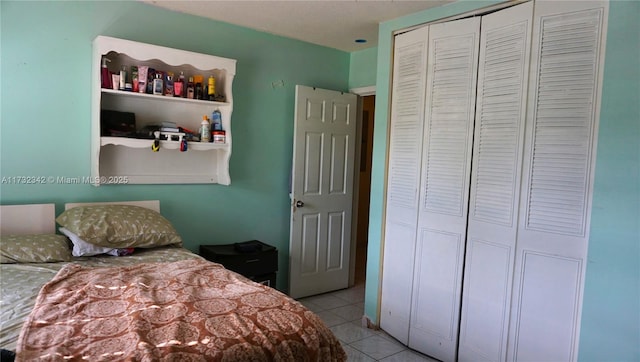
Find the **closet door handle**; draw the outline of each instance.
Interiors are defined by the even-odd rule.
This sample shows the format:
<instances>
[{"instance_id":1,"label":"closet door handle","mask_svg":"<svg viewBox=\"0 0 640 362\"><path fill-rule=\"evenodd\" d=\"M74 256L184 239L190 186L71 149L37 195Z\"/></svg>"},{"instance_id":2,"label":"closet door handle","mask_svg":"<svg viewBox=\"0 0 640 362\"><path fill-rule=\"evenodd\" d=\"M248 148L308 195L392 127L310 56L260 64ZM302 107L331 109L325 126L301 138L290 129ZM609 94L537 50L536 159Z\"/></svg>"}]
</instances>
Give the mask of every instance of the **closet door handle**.
<instances>
[{"instance_id":1,"label":"closet door handle","mask_svg":"<svg viewBox=\"0 0 640 362\"><path fill-rule=\"evenodd\" d=\"M304 202L300 200L297 200L295 206L298 208L304 207Z\"/></svg>"}]
</instances>

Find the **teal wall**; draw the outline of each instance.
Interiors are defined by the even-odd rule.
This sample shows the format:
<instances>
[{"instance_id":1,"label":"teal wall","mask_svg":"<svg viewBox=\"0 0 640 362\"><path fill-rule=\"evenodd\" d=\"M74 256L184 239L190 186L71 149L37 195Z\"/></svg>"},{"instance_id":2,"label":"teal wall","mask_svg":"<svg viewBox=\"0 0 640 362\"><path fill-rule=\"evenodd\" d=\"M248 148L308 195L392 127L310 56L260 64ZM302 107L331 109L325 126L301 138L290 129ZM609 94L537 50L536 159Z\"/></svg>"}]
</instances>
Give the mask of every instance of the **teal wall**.
<instances>
[{"instance_id":1,"label":"teal wall","mask_svg":"<svg viewBox=\"0 0 640 362\"><path fill-rule=\"evenodd\" d=\"M640 1L611 1L610 8L602 101L589 247L582 318L579 359L586 361L640 361L640 101L640 54L639 33ZM365 306L365 314L377 322L381 253L381 227L383 219L389 103L389 87L392 47L392 31L479 8L496 2L460 1L452 4L383 23L379 29L376 110L372 175L372 187Z\"/></svg>"},{"instance_id":2,"label":"teal wall","mask_svg":"<svg viewBox=\"0 0 640 362\"><path fill-rule=\"evenodd\" d=\"M1 85L0 176L59 176L78 177L90 175L90 101L92 41L98 34L238 59L234 85L234 108L232 126L234 144L230 163L231 185L116 185L95 187L90 185L0 185L0 203L8 204L55 202L58 214L62 211L64 202L160 199L162 211L184 238L186 246L196 252L199 244L218 244L258 239L276 246L280 251L278 286L283 288L288 282L289 205L288 188L292 149L295 84L299 84L348 91L350 54L207 19L168 11L134 1L54 1L34 2L2 0L0 4L1 16ZM273 88L271 82L284 80L284 87Z\"/></svg>"},{"instance_id":3,"label":"teal wall","mask_svg":"<svg viewBox=\"0 0 640 362\"><path fill-rule=\"evenodd\" d=\"M373 47L357 51L351 53L350 61L349 84L349 89L353 88L375 86L376 82L376 71L378 51L378 47Z\"/></svg>"},{"instance_id":4,"label":"teal wall","mask_svg":"<svg viewBox=\"0 0 640 362\"><path fill-rule=\"evenodd\" d=\"M583 309L579 359L585 361L640 361L640 22L640 1L612 1L610 5L601 111L600 118L588 259Z\"/></svg>"}]
</instances>

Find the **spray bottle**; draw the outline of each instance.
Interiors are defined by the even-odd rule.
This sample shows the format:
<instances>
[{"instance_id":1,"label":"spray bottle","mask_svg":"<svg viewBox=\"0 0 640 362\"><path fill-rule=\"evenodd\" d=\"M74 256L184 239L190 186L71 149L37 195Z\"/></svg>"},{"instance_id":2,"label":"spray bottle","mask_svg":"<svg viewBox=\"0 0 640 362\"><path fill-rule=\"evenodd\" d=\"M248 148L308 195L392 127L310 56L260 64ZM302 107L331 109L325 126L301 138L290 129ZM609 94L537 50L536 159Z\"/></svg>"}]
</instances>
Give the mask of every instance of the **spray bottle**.
<instances>
[{"instance_id":1,"label":"spray bottle","mask_svg":"<svg viewBox=\"0 0 640 362\"><path fill-rule=\"evenodd\" d=\"M108 69L107 62L111 62L111 60L105 57L102 58L101 75L101 87L103 88L112 89L112 78L110 73Z\"/></svg>"}]
</instances>

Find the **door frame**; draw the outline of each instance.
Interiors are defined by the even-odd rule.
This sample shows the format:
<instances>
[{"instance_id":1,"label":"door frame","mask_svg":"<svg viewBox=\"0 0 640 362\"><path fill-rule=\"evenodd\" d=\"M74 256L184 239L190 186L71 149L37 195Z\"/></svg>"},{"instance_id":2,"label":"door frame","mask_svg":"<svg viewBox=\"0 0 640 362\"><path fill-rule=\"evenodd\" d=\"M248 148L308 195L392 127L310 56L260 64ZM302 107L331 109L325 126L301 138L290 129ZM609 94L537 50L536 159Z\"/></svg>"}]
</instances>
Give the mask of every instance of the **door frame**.
<instances>
[{"instance_id":1,"label":"door frame","mask_svg":"<svg viewBox=\"0 0 640 362\"><path fill-rule=\"evenodd\" d=\"M357 230L359 214L358 215L359 193L360 189L359 185L360 181L360 172L354 172L354 177L352 209L352 214L350 255L349 280L348 284L351 288L355 283L355 275L357 244ZM354 88L350 88L349 92L357 95L357 112L356 117L357 121L356 130L356 140L362 140L363 116L363 97L367 96L376 95L376 85L370 86ZM361 153L363 152L361 142L358 142L355 152L354 170L360 170Z\"/></svg>"}]
</instances>

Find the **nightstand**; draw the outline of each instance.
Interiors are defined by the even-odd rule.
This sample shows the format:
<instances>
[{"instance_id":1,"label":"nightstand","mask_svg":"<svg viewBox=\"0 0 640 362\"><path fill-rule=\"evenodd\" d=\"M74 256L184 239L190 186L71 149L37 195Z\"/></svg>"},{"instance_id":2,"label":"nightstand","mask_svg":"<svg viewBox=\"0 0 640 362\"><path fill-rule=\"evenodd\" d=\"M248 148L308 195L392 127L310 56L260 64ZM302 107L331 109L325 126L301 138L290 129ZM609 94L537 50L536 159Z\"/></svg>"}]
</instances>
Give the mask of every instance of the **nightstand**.
<instances>
[{"instance_id":1,"label":"nightstand","mask_svg":"<svg viewBox=\"0 0 640 362\"><path fill-rule=\"evenodd\" d=\"M256 282L275 288L276 286L276 273L278 269L278 260L277 249L274 247L256 240L233 244L215 245L200 245L199 250L199 254L206 259L210 261L222 264L226 268L236 272Z\"/></svg>"}]
</instances>

